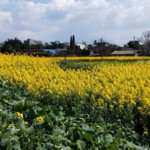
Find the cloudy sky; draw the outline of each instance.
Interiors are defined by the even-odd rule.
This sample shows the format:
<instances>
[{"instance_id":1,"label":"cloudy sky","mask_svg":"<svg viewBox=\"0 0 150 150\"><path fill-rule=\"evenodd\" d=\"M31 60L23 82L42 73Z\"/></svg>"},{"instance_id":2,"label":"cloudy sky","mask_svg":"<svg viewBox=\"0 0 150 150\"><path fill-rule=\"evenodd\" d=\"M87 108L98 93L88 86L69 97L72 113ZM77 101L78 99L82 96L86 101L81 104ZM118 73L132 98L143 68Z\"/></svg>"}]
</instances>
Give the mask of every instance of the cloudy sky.
<instances>
[{"instance_id":1,"label":"cloudy sky","mask_svg":"<svg viewBox=\"0 0 150 150\"><path fill-rule=\"evenodd\" d=\"M76 39L76 43L81 43L85 40L88 44L93 42L95 40L100 40L101 37L106 41L116 44L121 45L125 44L135 36L136 38L141 36L144 31L150 30L150 0L0 0L0 42L2 42L9 38L13 38L16 37L23 41L28 38L44 41L42 43L58 40L61 42L69 42L70 36L74 34Z\"/></svg>"}]
</instances>

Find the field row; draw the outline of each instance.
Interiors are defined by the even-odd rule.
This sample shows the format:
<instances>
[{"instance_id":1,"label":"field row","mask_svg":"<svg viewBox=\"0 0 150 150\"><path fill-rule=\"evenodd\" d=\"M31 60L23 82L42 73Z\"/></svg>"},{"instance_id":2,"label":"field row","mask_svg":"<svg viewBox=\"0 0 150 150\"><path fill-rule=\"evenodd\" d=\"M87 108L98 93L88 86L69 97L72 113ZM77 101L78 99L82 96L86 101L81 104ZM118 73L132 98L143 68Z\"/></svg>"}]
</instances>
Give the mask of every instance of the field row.
<instances>
[{"instance_id":1,"label":"field row","mask_svg":"<svg viewBox=\"0 0 150 150\"><path fill-rule=\"evenodd\" d=\"M59 149L66 150L77 149L82 150L87 149L92 150L99 149L106 150L104 149L118 150L127 149L148 150L150 146L150 76L150 61L124 62L112 62L96 64L97 62L92 61L93 65L92 67L88 66L91 58L89 58L86 69L81 67L77 69L69 68L76 64L75 58L69 58L74 60L61 61L65 58L45 58L24 56L4 55L0 54L0 140L0 149ZM68 68L62 67L63 63L68 63ZM81 66L87 62L77 61ZM144 58L137 58L142 60Z\"/></svg>"},{"instance_id":2,"label":"field row","mask_svg":"<svg viewBox=\"0 0 150 150\"><path fill-rule=\"evenodd\" d=\"M96 66L89 70L83 70L81 69L76 71L74 70L68 69L65 71L59 67L57 61L52 58L36 58L25 56L0 55L0 78L4 78L4 79L9 81L12 85L16 86L17 85L22 86L26 85L27 90L37 96L43 97L50 96L53 100L60 99L64 101L70 100L73 96L77 100L82 103L86 100L90 98L91 100L95 101L95 105L99 105L102 110L105 106L106 102L110 104L113 108L113 105L118 105L120 109L124 107L131 108L137 106L138 110L142 113L146 112L150 115L150 60L146 63L139 63L129 64L131 63L125 65L121 64L113 65L106 65Z\"/></svg>"}]
</instances>

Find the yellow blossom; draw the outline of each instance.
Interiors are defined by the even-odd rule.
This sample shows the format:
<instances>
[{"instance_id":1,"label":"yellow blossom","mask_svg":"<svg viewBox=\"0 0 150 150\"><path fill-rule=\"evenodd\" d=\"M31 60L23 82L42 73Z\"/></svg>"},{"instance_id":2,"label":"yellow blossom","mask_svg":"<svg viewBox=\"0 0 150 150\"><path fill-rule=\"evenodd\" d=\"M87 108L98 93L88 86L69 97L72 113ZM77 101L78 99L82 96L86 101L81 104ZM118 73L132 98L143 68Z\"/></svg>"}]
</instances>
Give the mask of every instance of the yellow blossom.
<instances>
[{"instance_id":1,"label":"yellow blossom","mask_svg":"<svg viewBox=\"0 0 150 150\"><path fill-rule=\"evenodd\" d=\"M149 134L147 133L149 132L145 131L144 130L143 135L147 135L146 136Z\"/></svg>"},{"instance_id":2,"label":"yellow blossom","mask_svg":"<svg viewBox=\"0 0 150 150\"><path fill-rule=\"evenodd\" d=\"M114 106L112 104L108 106L110 107L108 108L113 109Z\"/></svg>"},{"instance_id":3,"label":"yellow blossom","mask_svg":"<svg viewBox=\"0 0 150 150\"><path fill-rule=\"evenodd\" d=\"M18 112L17 111L17 115L19 119L22 118L23 119L24 118L23 114L22 114Z\"/></svg>"},{"instance_id":4,"label":"yellow blossom","mask_svg":"<svg viewBox=\"0 0 150 150\"><path fill-rule=\"evenodd\" d=\"M98 107L102 110L105 108L102 106Z\"/></svg>"},{"instance_id":5,"label":"yellow blossom","mask_svg":"<svg viewBox=\"0 0 150 150\"><path fill-rule=\"evenodd\" d=\"M148 113L149 117L150 115L150 110Z\"/></svg>"},{"instance_id":6,"label":"yellow blossom","mask_svg":"<svg viewBox=\"0 0 150 150\"><path fill-rule=\"evenodd\" d=\"M119 108L122 109L124 108L123 105L119 105Z\"/></svg>"},{"instance_id":7,"label":"yellow blossom","mask_svg":"<svg viewBox=\"0 0 150 150\"><path fill-rule=\"evenodd\" d=\"M61 100L66 100L66 98L71 99L72 95L78 100L82 100L82 104L86 103L88 99L92 100L100 109L105 109L107 102L111 103L114 106L120 108L119 111L123 111L125 105L129 109L136 108L136 105L140 104L140 107L137 106L138 111L143 114L143 113L147 113L150 109L150 101L149 97L150 89L150 57L104 57L103 60L149 60L145 63L138 62L131 64L129 63L124 65L122 64L117 64L106 65L105 62L101 65L97 65L92 68L86 70L82 69L75 70L71 69L63 70L59 65L60 60L61 61L65 59L61 57L46 58L34 57L25 55L19 56L12 55L0 54L0 79L3 79L9 82L14 86L21 86L26 85L29 92L37 96L42 98L46 96L50 96L53 100L61 98ZM99 60L102 58L96 57L67 57L66 60L85 60L90 61ZM23 114L17 112L17 118L24 118ZM111 108L113 106L108 106ZM36 121L39 122L39 119Z\"/></svg>"},{"instance_id":8,"label":"yellow blossom","mask_svg":"<svg viewBox=\"0 0 150 150\"><path fill-rule=\"evenodd\" d=\"M28 125L28 122L24 122L25 125Z\"/></svg>"},{"instance_id":9,"label":"yellow blossom","mask_svg":"<svg viewBox=\"0 0 150 150\"><path fill-rule=\"evenodd\" d=\"M115 101L112 102L116 105L118 103Z\"/></svg>"},{"instance_id":10,"label":"yellow blossom","mask_svg":"<svg viewBox=\"0 0 150 150\"><path fill-rule=\"evenodd\" d=\"M15 126L9 125L8 128L13 128Z\"/></svg>"},{"instance_id":11,"label":"yellow blossom","mask_svg":"<svg viewBox=\"0 0 150 150\"><path fill-rule=\"evenodd\" d=\"M43 122L44 118L43 120L43 117L39 116L41 117L37 117L36 120L38 122Z\"/></svg>"}]
</instances>

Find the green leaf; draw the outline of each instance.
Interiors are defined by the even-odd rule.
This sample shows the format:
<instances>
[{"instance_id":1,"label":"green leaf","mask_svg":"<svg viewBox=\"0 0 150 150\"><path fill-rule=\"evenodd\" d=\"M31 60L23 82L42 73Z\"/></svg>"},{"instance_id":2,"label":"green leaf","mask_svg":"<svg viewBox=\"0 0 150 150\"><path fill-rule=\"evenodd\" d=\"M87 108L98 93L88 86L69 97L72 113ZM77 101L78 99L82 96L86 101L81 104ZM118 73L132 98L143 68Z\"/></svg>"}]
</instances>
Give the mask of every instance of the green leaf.
<instances>
[{"instance_id":1,"label":"green leaf","mask_svg":"<svg viewBox=\"0 0 150 150\"><path fill-rule=\"evenodd\" d=\"M95 128L93 128L86 124L83 124L82 127L85 132L95 133Z\"/></svg>"},{"instance_id":2,"label":"green leaf","mask_svg":"<svg viewBox=\"0 0 150 150\"><path fill-rule=\"evenodd\" d=\"M93 135L89 133L83 132L82 134L83 136L86 140L91 142L92 144L93 142L94 138L93 140L94 136Z\"/></svg>"},{"instance_id":3,"label":"green leaf","mask_svg":"<svg viewBox=\"0 0 150 150\"><path fill-rule=\"evenodd\" d=\"M13 146L13 149L16 150L21 150L21 148L19 144L15 144L15 146Z\"/></svg>"},{"instance_id":4,"label":"green leaf","mask_svg":"<svg viewBox=\"0 0 150 150\"><path fill-rule=\"evenodd\" d=\"M79 150L84 150L86 147L86 143L82 140L77 140L77 146Z\"/></svg>"},{"instance_id":5,"label":"green leaf","mask_svg":"<svg viewBox=\"0 0 150 150\"><path fill-rule=\"evenodd\" d=\"M66 132L58 127L57 126L54 130L53 128L53 132L59 134L64 134Z\"/></svg>"},{"instance_id":6,"label":"green leaf","mask_svg":"<svg viewBox=\"0 0 150 150\"><path fill-rule=\"evenodd\" d=\"M37 145L36 149L39 150L43 149L42 148L41 143L38 142Z\"/></svg>"},{"instance_id":7,"label":"green leaf","mask_svg":"<svg viewBox=\"0 0 150 150\"><path fill-rule=\"evenodd\" d=\"M135 149L139 150L143 150L143 147L135 145L134 143L130 142L127 141L127 144L126 144L129 149L131 150L135 150Z\"/></svg>"},{"instance_id":8,"label":"green leaf","mask_svg":"<svg viewBox=\"0 0 150 150\"><path fill-rule=\"evenodd\" d=\"M6 136L6 138L1 138L1 146L3 146L8 145L6 144L10 141L9 140Z\"/></svg>"},{"instance_id":9,"label":"green leaf","mask_svg":"<svg viewBox=\"0 0 150 150\"><path fill-rule=\"evenodd\" d=\"M46 117L46 121L49 126L52 127L53 125L53 120L52 122L51 117Z\"/></svg>"},{"instance_id":10,"label":"green leaf","mask_svg":"<svg viewBox=\"0 0 150 150\"><path fill-rule=\"evenodd\" d=\"M10 129L11 136L12 135L13 135L17 133L21 130L19 129L17 129L13 127L13 128ZM14 136L11 137L13 138Z\"/></svg>"},{"instance_id":11,"label":"green leaf","mask_svg":"<svg viewBox=\"0 0 150 150\"><path fill-rule=\"evenodd\" d=\"M111 134L107 134L106 136L105 134L105 146L111 146L109 145L113 142L113 138Z\"/></svg>"},{"instance_id":12,"label":"green leaf","mask_svg":"<svg viewBox=\"0 0 150 150\"><path fill-rule=\"evenodd\" d=\"M62 141L67 141L69 140L65 137L61 135L58 135L57 140Z\"/></svg>"},{"instance_id":13,"label":"green leaf","mask_svg":"<svg viewBox=\"0 0 150 150\"><path fill-rule=\"evenodd\" d=\"M71 150L71 148L67 146L67 147L62 148L61 150Z\"/></svg>"},{"instance_id":14,"label":"green leaf","mask_svg":"<svg viewBox=\"0 0 150 150\"><path fill-rule=\"evenodd\" d=\"M2 86L5 87L7 83L6 81L2 81Z\"/></svg>"},{"instance_id":15,"label":"green leaf","mask_svg":"<svg viewBox=\"0 0 150 150\"><path fill-rule=\"evenodd\" d=\"M110 146L110 150L117 150L117 144L113 144Z\"/></svg>"}]
</instances>

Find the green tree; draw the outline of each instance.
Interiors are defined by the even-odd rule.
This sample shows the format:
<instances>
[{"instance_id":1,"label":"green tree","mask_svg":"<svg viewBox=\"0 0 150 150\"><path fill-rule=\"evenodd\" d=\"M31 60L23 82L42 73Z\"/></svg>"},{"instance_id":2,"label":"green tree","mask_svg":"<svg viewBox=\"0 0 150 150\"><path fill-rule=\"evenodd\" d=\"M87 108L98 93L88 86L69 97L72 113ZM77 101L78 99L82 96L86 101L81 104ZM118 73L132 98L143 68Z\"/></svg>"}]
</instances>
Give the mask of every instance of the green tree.
<instances>
[{"instance_id":1,"label":"green tree","mask_svg":"<svg viewBox=\"0 0 150 150\"><path fill-rule=\"evenodd\" d=\"M75 43L75 36L74 35L70 37L70 45L69 50L71 55L74 55L75 53L76 46Z\"/></svg>"},{"instance_id":2,"label":"green tree","mask_svg":"<svg viewBox=\"0 0 150 150\"><path fill-rule=\"evenodd\" d=\"M67 44L66 43L62 43L58 41L53 41L55 42L50 42L50 45L49 43L45 43L43 47L46 49L59 49L57 48L64 49L62 48L66 47Z\"/></svg>"},{"instance_id":3,"label":"green tree","mask_svg":"<svg viewBox=\"0 0 150 150\"><path fill-rule=\"evenodd\" d=\"M137 49L140 49L140 46L139 41L129 41L128 44L129 48L135 49L139 50Z\"/></svg>"},{"instance_id":4,"label":"green tree","mask_svg":"<svg viewBox=\"0 0 150 150\"><path fill-rule=\"evenodd\" d=\"M36 45L31 45L30 48L33 49L42 49L43 47L43 45L41 44L34 44Z\"/></svg>"},{"instance_id":5,"label":"green tree","mask_svg":"<svg viewBox=\"0 0 150 150\"><path fill-rule=\"evenodd\" d=\"M95 40L94 39L93 45L96 46L97 41Z\"/></svg>"},{"instance_id":6,"label":"green tree","mask_svg":"<svg viewBox=\"0 0 150 150\"><path fill-rule=\"evenodd\" d=\"M72 43L74 49L75 46L75 36L73 34L72 39Z\"/></svg>"},{"instance_id":7,"label":"green tree","mask_svg":"<svg viewBox=\"0 0 150 150\"><path fill-rule=\"evenodd\" d=\"M23 51L23 47L24 47L23 43L17 38L13 38L15 39L10 39L6 40L3 44L2 42L2 46L1 49L2 53L8 52L9 53L15 53Z\"/></svg>"},{"instance_id":8,"label":"green tree","mask_svg":"<svg viewBox=\"0 0 150 150\"><path fill-rule=\"evenodd\" d=\"M70 40L70 49L73 49L73 40L71 35Z\"/></svg>"}]
</instances>

